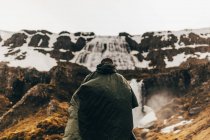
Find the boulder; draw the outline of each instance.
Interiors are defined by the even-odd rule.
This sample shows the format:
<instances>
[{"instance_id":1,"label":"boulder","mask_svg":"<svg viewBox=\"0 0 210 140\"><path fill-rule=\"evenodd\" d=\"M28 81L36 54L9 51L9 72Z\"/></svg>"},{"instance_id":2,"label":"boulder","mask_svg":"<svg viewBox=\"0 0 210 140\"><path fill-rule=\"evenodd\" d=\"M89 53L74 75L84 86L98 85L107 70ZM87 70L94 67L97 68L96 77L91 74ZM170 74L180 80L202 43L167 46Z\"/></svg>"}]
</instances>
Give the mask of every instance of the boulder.
<instances>
[{"instance_id":1,"label":"boulder","mask_svg":"<svg viewBox=\"0 0 210 140\"><path fill-rule=\"evenodd\" d=\"M189 115L195 115L199 113L203 110L201 107L193 107L191 108L190 108L188 112L189 112Z\"/></svg>"},{"instance_id":2,"label":"boulder","mask_svg":"<svg viewBox=\"0 0 210 140\"><path fill-rule=\"evenodd\" d=\"M28 45L34 47L44 47L45 48L49 46L49 40L50 38L46 35L35 34L34 37L33 35Z\"/></svg>"}]
</instances>

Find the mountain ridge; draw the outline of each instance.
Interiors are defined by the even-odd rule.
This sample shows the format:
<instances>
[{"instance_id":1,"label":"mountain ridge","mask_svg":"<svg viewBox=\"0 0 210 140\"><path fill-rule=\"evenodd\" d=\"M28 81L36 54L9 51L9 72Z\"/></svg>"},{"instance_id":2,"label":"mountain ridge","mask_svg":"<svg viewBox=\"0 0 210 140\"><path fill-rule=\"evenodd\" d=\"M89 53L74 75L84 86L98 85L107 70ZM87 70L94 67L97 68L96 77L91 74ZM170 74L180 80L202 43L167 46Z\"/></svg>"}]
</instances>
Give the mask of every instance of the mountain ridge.
<instances>
[{"instance_id":1,"label":"mountain ridge","mask_svg":"<svg viewBox=\"0 0 210 140\"><path fill-rule=\"evenodd\" d=\"M0 61L4 61L9 63L9 66L33 67L41 71L49 71L52 67L57 65L57 62L71 62L80 64L85 66L89 69L93 71L102 58L109 57L113 58L118 69L141 69L148 68L152 69L156 68L161 69L161 68L178 67L189 58L196 58L201 59L208 58L210 50L208 47L210 46L210 28L205 28L201 29L188 29L177 31L147 32L141 35L130 35L124 32L119 34L118 36L98 36L91 32L83 32L71 33L67 31L63 31L57 34L44 30L22 30L16 33L1 31L0 34L0 47L1 51L0 56ZM33 58L40 58L39 63ZM43 61L49 62L45 64ZM27 59L32 61L26 61Z\"/></svg>"}]
</instances>

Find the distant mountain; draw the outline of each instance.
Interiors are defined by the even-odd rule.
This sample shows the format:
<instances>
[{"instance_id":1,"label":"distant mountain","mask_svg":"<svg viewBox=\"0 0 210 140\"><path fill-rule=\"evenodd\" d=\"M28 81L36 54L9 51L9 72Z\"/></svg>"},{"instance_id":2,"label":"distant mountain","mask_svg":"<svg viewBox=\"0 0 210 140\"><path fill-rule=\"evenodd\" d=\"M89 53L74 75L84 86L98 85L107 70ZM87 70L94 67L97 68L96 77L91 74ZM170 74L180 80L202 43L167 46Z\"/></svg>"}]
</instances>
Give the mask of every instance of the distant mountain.
<instances>
[{"instance_id":1,"label":"distant mountain","mask_svg":"<svg viewBox=\"0 0 210 140\"><path fill-rule=\"evenodd\" d=\"M124 70L129 69L160 69L180 66L184 62L190 58L207 59L210 55L210 27L202 29L175 31L147 32L141 35L130 35L127 33L121 33L117 36L98 36L91 32L83 32L71 33L67 31L63 31L58 34L43 30L34 31L32 30L25 30L15 33L3 31L0 31L0 61L8 62L8 65L15 67L19 66L24 68L33 67L40 71L49 71L52 67L57 65L57 62L71 62L83 65L91 70L95 70L96 65L100 62L102 58L111 57L114 61L118 69Z\"/></svg>"}]
</instances>

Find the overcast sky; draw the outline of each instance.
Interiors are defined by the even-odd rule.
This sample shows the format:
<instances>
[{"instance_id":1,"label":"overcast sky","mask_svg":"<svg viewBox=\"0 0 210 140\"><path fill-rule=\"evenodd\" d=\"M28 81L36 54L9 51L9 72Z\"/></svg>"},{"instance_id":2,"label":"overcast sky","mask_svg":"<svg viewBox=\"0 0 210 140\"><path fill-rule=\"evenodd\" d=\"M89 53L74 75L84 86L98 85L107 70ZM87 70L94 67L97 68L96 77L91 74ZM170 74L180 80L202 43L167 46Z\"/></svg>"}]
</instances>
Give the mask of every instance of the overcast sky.
<instances>
[{"instance_id":1,"label":"overcast sky","mask_svg":"<svg viewBox=\"0 0 210 140\"><path fill-rule=\"evenodd\" d=\"M210 0L0 0L0 30L17 31L24 29L45 29L57 33L63 30L66 30L71 32L84 31L92 31L99 35L116 35L120 32L127 32L131 34L141 34L147 31L175 30L179 30L189 28L197 28L210 27Z\"/></svg>"}]
</instances>

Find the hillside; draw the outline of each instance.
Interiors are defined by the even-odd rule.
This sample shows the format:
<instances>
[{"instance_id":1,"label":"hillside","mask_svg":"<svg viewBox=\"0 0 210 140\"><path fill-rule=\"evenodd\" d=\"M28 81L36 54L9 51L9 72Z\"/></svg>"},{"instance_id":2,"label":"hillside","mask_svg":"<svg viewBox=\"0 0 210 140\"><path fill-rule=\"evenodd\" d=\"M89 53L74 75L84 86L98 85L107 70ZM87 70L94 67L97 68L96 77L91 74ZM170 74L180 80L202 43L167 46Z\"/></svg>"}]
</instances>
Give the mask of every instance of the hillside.
<instances>
[{"instance_id":1,"label":"hillside","mask_svg":"<svg viewBox=\"0 0 210 140\"><path fill-rule=\"evenodd\" d=\"M141 108L141 104L136 110L138 114L135 123L134 133L138 139L158 139L163 140L196 139L194 140L207 139L210 135L210 79L210 65L209 61L210 51L210 28L200 29L176 31L147 32L141 35L130 35L127 33L121 33L117 36L97 36L92 32L86 33L82 32L72 33L63 31L58 34L43 30L23 30L17 33L0 31L0 135L0 139L6 140L15 139L62 139L68 115L67 110L72 95L78 87L87 74L95 70L96 65L100 62L102 58L111 57L116 65L119 73L123 75L130 82L135 93L139 101L143 98L145 99L145 105L151 108L157 118L149 127L139 126L138 120L140 120L147 115L140 112ZM140 97L141 91L141 81L144 81L146 93L144 97Z\"/></svg>"}]
</instances>

